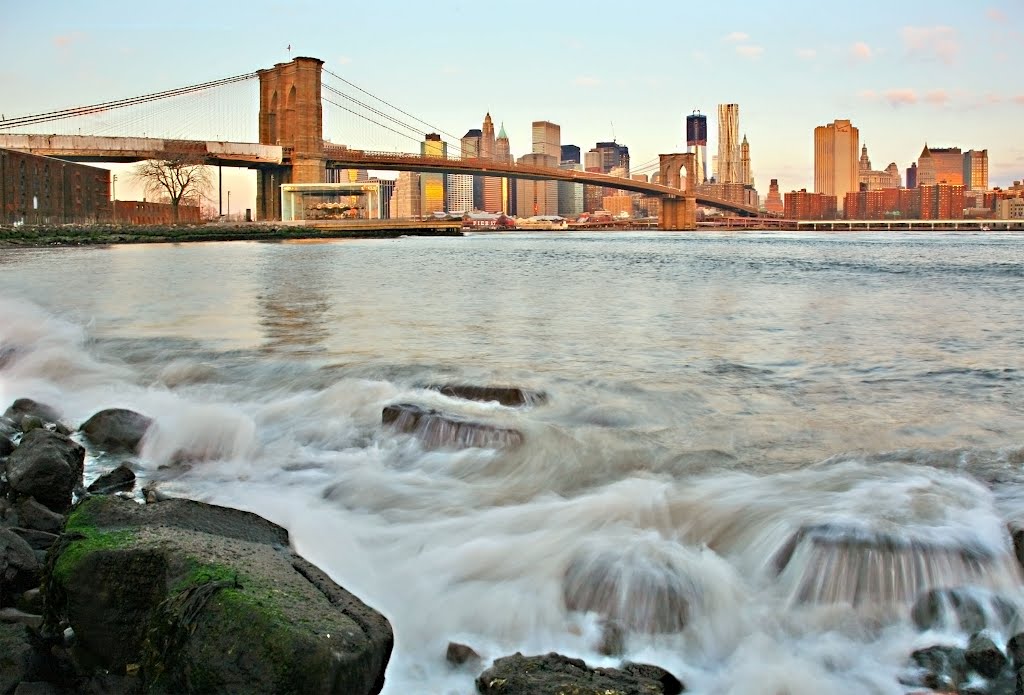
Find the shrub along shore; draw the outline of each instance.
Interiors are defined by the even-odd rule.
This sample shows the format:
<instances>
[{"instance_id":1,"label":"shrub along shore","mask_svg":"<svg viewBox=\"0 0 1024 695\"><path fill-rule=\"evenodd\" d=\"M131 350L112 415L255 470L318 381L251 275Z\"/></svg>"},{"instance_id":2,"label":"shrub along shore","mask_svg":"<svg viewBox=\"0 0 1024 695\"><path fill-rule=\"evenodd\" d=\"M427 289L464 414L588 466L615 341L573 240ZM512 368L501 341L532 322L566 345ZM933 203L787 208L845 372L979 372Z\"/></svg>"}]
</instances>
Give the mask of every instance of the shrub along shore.
<instances>
[{"instance_id":1,"label":"shrub along shore","mask_svg":"<svg viewBox=\"0 0 1024 695\"><path fill-rule=\"evenodd\" d=\"M143 243L175 243L217 241L269 241L327 239L397 238L403 236L462 236L459 229L424 227L369 228L364 227L344 228L323 228L289 225L261 224L254 223L241 225L208 224L204 225L149 225L143 226L106 224L82 225L0 226L0 247L75 246Z\"/></svg>"}]
</instances>

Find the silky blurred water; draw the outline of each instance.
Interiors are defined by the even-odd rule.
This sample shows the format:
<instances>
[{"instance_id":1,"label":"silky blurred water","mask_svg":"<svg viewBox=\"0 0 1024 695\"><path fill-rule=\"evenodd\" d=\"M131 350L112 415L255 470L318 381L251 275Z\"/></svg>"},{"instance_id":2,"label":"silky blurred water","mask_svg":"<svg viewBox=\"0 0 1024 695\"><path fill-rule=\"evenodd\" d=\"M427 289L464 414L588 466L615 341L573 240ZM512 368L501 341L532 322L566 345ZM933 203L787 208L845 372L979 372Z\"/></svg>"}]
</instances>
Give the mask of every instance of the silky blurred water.
<instances>
[{"instance_id":1,"label":"silky blurred water","mask_svg":"<svg viewBox=\"0 0 1024 695\"><path fill-rule=\"evenodd\" d=\"M1019 600L1020 573L1013 561L1005 524L1024 519L1024 236L1005 234L604 234L500 235L282 244L226 243L0 250L0 346L15 350L0 371L0 404L25 395L57 405L74 425L103 407L129 407L156 418L136 467L167 491L255 511L287 527L298 550L391 619L397 640L385 692L472 693L474 672L451 670L442 658L449 639L469 642L486 657L556 650L605 666L619 661L597 654L598 618L565 609L562 578L575 560L620 554L622 566L670 568L691 603L689 622L680 633L627 635L627 658L656 662L682 677L690 691L716 693L898 693L908 651L938 638L912 628L906 594L890 585L891 606L841 600L847 584L822 581L862 561L899 580L907 551L927 556L912 591L953 583ZM381 408L406 401L524 432L525 443L514 450L434 450L380 425ZM516 385L547 393L548 401L520 409L452 399L423 387L441 382ZM840 544L803 542L783 572L774 562L792 535L810 528L839 530ZM853 537L897 539L911 547L858 559ZM105 454L92 452L90 475L114 464ZM203 460L189 467L173 463L182 451ZM960 565L984 557L980 574Z\"/></svg>"}]
</instances>

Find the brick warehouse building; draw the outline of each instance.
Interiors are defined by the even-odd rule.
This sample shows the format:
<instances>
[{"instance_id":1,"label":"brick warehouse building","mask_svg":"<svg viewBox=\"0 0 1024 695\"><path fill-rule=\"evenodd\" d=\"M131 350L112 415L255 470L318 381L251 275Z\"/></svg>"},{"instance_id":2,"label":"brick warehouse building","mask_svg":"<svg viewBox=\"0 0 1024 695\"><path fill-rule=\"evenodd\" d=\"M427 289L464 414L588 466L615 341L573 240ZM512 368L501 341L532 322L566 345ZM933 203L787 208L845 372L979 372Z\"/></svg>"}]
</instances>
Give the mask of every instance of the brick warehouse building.
<instances>
[{"instance_id":1,"label":"brick warehouse building","mask_svg":"<svg viewBox=\"0 0 1024 695\"><path fill-rule=\"evenodd\" d=\"M0 149L0 224L22 223L31 225L43 224L85 223L109 220L111 214L110 193L110 170L6 149Z\"/></svg>"}]
</instances>

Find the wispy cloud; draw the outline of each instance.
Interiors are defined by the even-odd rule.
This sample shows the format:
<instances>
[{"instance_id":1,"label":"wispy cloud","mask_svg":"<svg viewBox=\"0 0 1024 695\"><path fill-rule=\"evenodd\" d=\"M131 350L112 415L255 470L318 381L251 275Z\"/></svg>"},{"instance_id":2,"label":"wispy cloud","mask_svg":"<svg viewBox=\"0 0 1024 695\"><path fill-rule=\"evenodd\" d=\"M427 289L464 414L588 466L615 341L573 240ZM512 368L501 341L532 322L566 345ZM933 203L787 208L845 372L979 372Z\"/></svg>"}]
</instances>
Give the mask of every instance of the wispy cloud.
<instances>
[{"instance_id":1,"label":"wispy cloud","mask_svg":"<svg viewBox=\"0 0 1024 695\"><path fill-rule=\"evenodd\" d=\"M340 56L335 59L335 63L342 65L347 65L351 63L352 59L348 56Z\"/></svg>"},{"instance_id":2,"label":"wispy cloud","mask_svg":"<svg viewBox=\"0 0 1024 695\"><path fill-rule=\"evenodd\" d=\"M924 96L925 101L935 105L944 106L949 102L950 96L946 90L940 89L930 91Z\"/></svg>"},{"instance_id":3,"label":"wispy cloud","mask_svg":"<svg viewBox=\"0 0 1024 695\"><path fill-rule=\"evenodd\" d=\"M873 51L869 45L861 40L853 44L850 49L850 53L855 59L864 61L869 60L873 57Z\"/></svg>"},{"instance_id":4,"label":"wispy cloud","mask_svg":"<svg viewBox=\"0 0 1024 695\"><path fill-rule=\"evenodd\" d=\"M692 59L697 62L705 63L709 62L709 58L707 53L703 51L699 50L693 50L691 54Z\"/></svg>"},{"instance_id":5,"label":"wispy cloud","mask_svg":"<svg viewBox=\"0 0 1024 695\"><path fill-rule=\"evenodd\" d=\"M953 65L960 51L956 30L948 26L920 27L907 26L903 28L901 33L905 47L910 54L925 57L933 57L937 58L946 65Z\"/></svg>"},{"instance_id":6,"label":"wispy cloud","mask_svg":"<svg viewBox=\"0 0 1024 695\"><path fill-rule=\"evenodd\" d=\"M916 104L918 101L918 96L915 90L908 88L902 88L900 89L892 89L885 91L883 95L890 105L894 107Z\"/></svg>"},{"instance_id":7,"label":"wispy cloud","mask_svg":"<svg viewBox=\"0 0 1024 695\"><path fill-rule=\"evenodd\" d=\"M1001 23L1007 21L1007 15L1002 11L995 7L991 7L986 10L986 16L990 19L996 22Z\"/></svg>"},{"instance_id":8,"label":"wispy cloud","mask_svg":"<svg viewBox=\"0 0 1024 695\"><path fill-rule=\"evenodd\" d=\"M748 41L750 37L746 32L735 31L728 34L722 39L725 41L735 43Z\"/></svg>"},{"instance_id":9,"label":"wispy cloud","mask_svg":"<svg viewBox=\"0 0 1024 695\"><path fill-rule=\"evenodd\" d=\"M745 57L753 59L759 58L763 53L763 47L756 45L740 45L735 49L738 54Z\"/></svg>"},{"instance_id":10,"label":"wispy cloud","mask_svg":"<svg viewBox=\"0 0 1024 695\"><path fill-rule=\"evenodd\" d=\"M574 83L578 86L591 87L598 86L602 83L600 79L592 76L579 76L575 78Z\"/></svg>"},{"instance_id":11,"label":"wispy cloud","mask_svg":"<svg viewBox=\"0 0 1024 695\"><path fill-rule=\"evenodd\" d=\"M80 42L85 36L80 32L71 32L71 33L54 36L52 39L52 43L57 49L64 50L71 48L74 44Z\"/></svg>"},{"instance_id":12,"label":"wispy cloud","mask_svg":"<svg viewBox=\"0 0 1024 695\"><path fill-rule=\"evenodd\" d=\"M1013 97L1013 101L1017 104L1024 105L1024 94L1020 94Z\"/></svg>"},{"instance_id":13,"label":"wispy cloud","mask_svg":"<svg viewBox=\"0 0 1024 695\"><path fill-rule=\"evenodd\" d=\"M814 60L817 56L817 51L814 49L806 48L796 49L796 55L800 58L804 60Z\"/></svg>"}]
</instances>

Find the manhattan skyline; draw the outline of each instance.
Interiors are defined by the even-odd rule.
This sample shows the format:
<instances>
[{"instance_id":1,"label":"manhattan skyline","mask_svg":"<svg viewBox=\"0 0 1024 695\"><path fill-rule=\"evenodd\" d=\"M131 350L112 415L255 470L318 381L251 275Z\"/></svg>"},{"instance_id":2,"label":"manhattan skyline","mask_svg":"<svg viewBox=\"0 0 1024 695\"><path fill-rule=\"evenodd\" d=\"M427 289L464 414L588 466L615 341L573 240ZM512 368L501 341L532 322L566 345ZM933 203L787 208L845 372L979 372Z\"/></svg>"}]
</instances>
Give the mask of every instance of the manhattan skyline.
<instances>
[{"instance_id":1,"label":"manhattan skyline","mask_svg":"<svg viewBox=\"0 0 1024 695\"><path fill-rule=\"evenodd\" d=\"M697 109L709 116L709 150L717 151L717 105L737 102L741 111L740 136L750 138L753 175L763 196L772 177L783 191L813 187L813 128L836 119L852 119L877 162L910 166L924 146L990 150L990 185L1003 187L1024 176L1024 136L1015 125L1024 113L1024 88L1010 77L1024 54L1024 1L1007 0L968 7L912 1L898 4L862 3L855 14L821 16L819 6L800 1L779 8L739 2L725 7L655 1L629 13L612 3L486 5L452 1L421 5L362 6L342 12L309 2L257 2L219 7L185 1L170 18L119 0L103 4L103 11L56 0L31 7L11 6L0 29L0 82L5 88L0 112L15 116L145 93L264 68L302 54L323 58L326 68L419 117L457 135L479 125L486 111L507 130L515 157L530 152L532 122L544 119L561 125L563 143L587 148L612 139L629 147L634 164L644 164L663 152L685 151L685 116ZM325 137L343 144L359 139L358 127L325 122ZM400 149L417 151L410 141Z\"/></svg>"}]
</instances>

